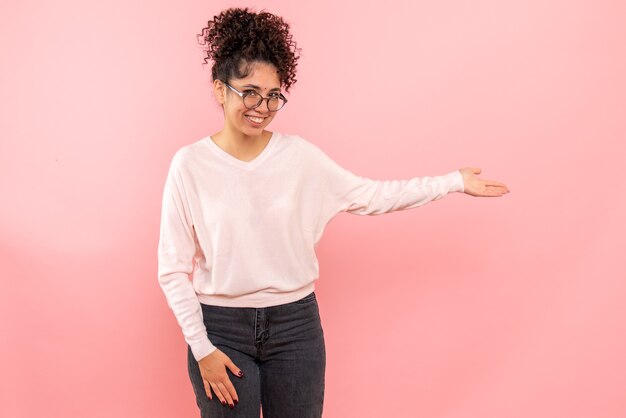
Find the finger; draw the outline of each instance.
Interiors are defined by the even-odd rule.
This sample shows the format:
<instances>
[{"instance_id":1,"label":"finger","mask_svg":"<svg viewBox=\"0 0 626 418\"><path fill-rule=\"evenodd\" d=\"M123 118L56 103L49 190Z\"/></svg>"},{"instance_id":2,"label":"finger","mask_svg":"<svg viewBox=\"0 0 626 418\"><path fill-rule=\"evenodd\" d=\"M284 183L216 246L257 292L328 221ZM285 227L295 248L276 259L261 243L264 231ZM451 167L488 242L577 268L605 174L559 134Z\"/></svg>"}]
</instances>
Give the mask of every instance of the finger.
<instances>
[{"instance_id":1,"label":"finger","mask_svg":"<svg viewBox=\"0 0 626 418\"><path fill-rule=\"evenodd\" d=\"M226 405L226 400L225 398L219 389L218 385L214 382L210 382L211 387L221 403L223 404L221 405Z\"/></svg>"},{"instance_id":2,"label":"finger","mask_svg":"<svg viewBox=\"0 0 626 418\"><path fill-rule=\"evenodd\" d=\"M503 183L498 181L492 180L485 180L489 186L498 186L502 187L507 191L508 191L508 187Z\"/></svg>"},{"instance_id":3,"label":"finger","mask_svg":"<svg viewBox=\"0 0 626 418\"><path fill-rule=\"evenodd\" d=\"M210 400L212 400L212 396L210 387L206 380L202 379L204 385L205 391L206 392L207 396Z\"/></svg>"},{"instance_id":4,"label":"finger","mask_svg":"<svg viewBox=\"0 0 626 418\"><path fill-rule=\"evenodd\" d=\"M239 377L243 377L243 371L240 369L229 359L226 365L231 372L235 375Z\"/></svg>"},{"instance_id":5,"label":"finger","mask_svg":"<svg viewBox=\"0 0 626 418\"><path fill-rule=\"evenodd\" d=\"M239 402L238 396L235 388L230 379L226 379L223 383L231 398L235 403Z\"/></svg>"},{"instance_id":6,"label":"finger","mask_svg":"<svg viewBox=\"0 0 626 418\"><path fill-rule=\"evenodd\" d=\"M505 189L499 186L487 186L489 187L485 189L488 196L501 196L506 193Z\"/></svg>"},{"instance_id":7,"label":"finger","mask_svg":"<svg viewBox=\"0 0 626 418\"><path fill-rule=\"evenodd\" d=\"M471 169L474 174L479 174L481 173L481 169L477 167L472 167Z\"/></svg>"},{"instance_id":8,"label":"finger","mask_svg":"<svg viewBox=\"0 0 626 418\"><path fill-rule=\"evenodd\" d=\"M233 400L229 391L224 383L225 382L218 382L217 384L226 400L227 404L231 406L235 406Z\"/></svg>"}]
</instances>

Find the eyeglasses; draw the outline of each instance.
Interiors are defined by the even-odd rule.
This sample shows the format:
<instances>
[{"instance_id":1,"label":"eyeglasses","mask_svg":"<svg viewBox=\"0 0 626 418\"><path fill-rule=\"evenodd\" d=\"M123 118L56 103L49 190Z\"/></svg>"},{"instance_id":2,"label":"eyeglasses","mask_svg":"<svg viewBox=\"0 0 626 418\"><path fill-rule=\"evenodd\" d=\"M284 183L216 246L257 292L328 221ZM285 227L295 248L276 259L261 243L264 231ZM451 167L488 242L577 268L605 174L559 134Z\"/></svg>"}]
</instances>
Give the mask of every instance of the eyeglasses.
<instances>
[{"instance_id":1,"label":"eyeglasses","mask_svg":"<svg viewBox=\"0 0 626 418\"><path fill-rule=\"evenodd\" d=\"M287 102L287 99L280 93L271 93L269 97L262 97L260 94L253 90L247 90L243 93L238 90L226 82L222 80L222 82L241 97L246 108L250 109L254 109L258 107L262 104L263 100L267 100L267 107L270 112L274 112L281 109Z\"/></svg>"}]
</instances>

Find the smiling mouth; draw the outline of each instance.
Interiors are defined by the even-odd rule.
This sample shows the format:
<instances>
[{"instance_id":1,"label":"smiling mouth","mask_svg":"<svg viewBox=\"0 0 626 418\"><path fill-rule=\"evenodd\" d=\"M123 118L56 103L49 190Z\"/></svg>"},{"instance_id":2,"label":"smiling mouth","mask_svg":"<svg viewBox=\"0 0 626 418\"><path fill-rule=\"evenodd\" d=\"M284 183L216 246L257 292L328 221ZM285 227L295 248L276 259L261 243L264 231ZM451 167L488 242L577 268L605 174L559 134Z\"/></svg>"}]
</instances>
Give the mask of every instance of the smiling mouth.
<instances>
[{"instance_id":1,"label":"smiling mouth","mask_svg":"<svg viewBox=\"0 0 626 418\"><path fill-rule=\"evenodd\" d=\"M247 115L243 115L246 117L250 120L255 123L261 123L263 122L265 118L263 117L258 117Z\"/></svg>"}]
</instances>

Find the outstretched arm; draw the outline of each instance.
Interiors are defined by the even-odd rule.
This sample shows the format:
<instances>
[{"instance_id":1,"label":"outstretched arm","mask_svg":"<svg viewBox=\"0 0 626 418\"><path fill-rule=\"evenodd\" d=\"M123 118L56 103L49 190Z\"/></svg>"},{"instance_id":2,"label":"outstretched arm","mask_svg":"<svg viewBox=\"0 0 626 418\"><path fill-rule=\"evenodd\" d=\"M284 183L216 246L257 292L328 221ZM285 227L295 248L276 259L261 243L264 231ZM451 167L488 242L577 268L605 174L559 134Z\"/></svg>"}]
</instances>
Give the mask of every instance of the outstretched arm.
<instances>
[{"instance_id":1,"label":"outstretched arm","mask_svg":"<svg viewBox=\"0 0 626 418\"><path fill-rule=\"evenodd\" d=\"M464 193L478 197L499 197L510 192L507 186L501 182L493 180L481 179L476 175L481 173L481 169L474 167L465 167L459 170L463 176L464 188Z\"/></svg>"},{"instance_id":2,"label":"outstretched arm","mask_svg":"<svg viewBox=\"0 0 626 418\"><path fill-rule=\"evenodd\" d=\"M440 199L453 192L464 192L463 177L459 169L443 175L417 177L393 180L377 180L358 175L346 169L331 158L317 146L307 142L309 155L307 160L311 165L308 169L315 173L317 186L320 192L318 200L323 214L324 224L340 212L346 212L359 215L376 215L415 208Z\"/></svg>"}]
</instances>

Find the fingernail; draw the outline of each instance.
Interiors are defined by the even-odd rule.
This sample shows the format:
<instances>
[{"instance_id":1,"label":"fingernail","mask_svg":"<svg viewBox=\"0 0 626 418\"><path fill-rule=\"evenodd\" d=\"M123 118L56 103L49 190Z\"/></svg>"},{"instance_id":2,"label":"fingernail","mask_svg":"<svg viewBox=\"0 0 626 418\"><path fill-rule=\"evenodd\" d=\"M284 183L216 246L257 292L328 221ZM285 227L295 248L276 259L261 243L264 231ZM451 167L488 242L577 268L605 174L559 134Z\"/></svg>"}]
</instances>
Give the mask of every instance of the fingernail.
<instances>
[{"instance_id":1,"label":"fingernail","mask_svg":"<svg viewBox=\"0 0 626 418\"><path fill-rule=\"evenodd\" d=\"M229 406L232 410L234 407L234 405L233 404L229 404Z\"/></svg>"},{"instance_id":2,"label":"fingernail","mask_svg":"<svg viewBox=\"0 0 626 418\"><path fill-rule=\"evenodd\" d=\"M238 401L236 398L234 401L235 406L237 403L238 405Z\"/></svg>"},{"instance_id":3,"label":"fingernail","mask_svg":"<svg viewBox=\"0 0 626 418\"><path fill-rule=\"evenodd\" d=\"M221 401L222 405L225 406L226 404L226 402L225 401Z\"/></svg>"},{"instance_id":4,"label":"fingernail","mask_svg":"<svg viewBox=\"0 0 626 418\"><path fill-rule=\"evenodd\" d=\"M241 377L243 376L243 372L241 369L238 373L238 376Z\"/></svg>"}]
</instances>

